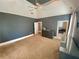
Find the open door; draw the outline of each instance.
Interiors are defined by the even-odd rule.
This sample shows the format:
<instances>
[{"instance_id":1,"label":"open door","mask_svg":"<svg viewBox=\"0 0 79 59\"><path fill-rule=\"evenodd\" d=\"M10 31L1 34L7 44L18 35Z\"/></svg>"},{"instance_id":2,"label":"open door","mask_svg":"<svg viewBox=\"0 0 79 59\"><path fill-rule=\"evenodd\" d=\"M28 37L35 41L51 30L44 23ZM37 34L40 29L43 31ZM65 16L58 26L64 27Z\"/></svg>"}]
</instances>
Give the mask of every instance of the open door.
<instances>
[{"instance_id":1,"label":"open door","mask_svg":"<svg viewBox=\"0 0 79 59\"><path fill-rule=\"evenodd\" d=\"M63 21L58 21L57 24L57 38L58 36L61 40L62 38L62 42L66 42L66 38L68 26L68 20L61 20Z\"/></svg>"},{"instance_id":2,"label":"open door","mask_svg":"<svg viewBox=\"0 0 79 59\"><path fill-rule=\"evenodd\" d=\"M34 25L34 34L40 34L42 31L42 22L35 22Z\"/></svg>"}]
</instances>

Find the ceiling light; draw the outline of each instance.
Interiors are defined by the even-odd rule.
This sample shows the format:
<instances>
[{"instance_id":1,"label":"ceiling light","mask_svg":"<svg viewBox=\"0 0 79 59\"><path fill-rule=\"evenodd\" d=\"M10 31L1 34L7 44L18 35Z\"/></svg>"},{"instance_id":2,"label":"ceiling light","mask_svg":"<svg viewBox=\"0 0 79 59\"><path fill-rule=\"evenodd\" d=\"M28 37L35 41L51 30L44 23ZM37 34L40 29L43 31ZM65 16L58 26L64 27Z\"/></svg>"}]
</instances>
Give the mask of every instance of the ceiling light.
<instances>
[{"instance_id":1,"label":"ceiling light","mask_svg":"<svg viewBox=\"0 0 79 59\"><path fill-rule=\"evenodd\" d=\"M37 3L35 4L38 6L41 4Z\"/></svg>"}]
</instances>

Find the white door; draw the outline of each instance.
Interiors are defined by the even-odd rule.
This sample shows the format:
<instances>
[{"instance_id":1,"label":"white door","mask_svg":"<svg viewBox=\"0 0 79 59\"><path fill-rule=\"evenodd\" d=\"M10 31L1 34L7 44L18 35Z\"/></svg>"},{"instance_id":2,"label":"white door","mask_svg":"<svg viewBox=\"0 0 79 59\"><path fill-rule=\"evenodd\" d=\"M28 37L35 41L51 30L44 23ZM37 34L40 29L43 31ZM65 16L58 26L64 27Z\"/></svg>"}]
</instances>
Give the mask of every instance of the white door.
<instances>
[{"instance_id":1,"label":"white door","mask_svg":"<svg viewBox=\"0 0 79 59\"><path fill-rule=\"evenodd\" d=\"M34 31L35 33L33 34L39 34L40 31L41 33L42 29L42 22L35 22L34 25Z\"/></svg>"}]
</instances>

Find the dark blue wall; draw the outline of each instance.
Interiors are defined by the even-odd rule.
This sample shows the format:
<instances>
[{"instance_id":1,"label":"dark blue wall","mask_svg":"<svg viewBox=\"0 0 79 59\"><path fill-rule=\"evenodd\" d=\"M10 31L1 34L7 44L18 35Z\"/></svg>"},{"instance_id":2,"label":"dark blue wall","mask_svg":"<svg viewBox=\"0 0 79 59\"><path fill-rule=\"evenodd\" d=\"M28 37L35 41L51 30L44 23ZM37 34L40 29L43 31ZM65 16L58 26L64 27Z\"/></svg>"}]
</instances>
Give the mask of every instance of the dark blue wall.
<instances>
[{"instance_id":1,"label":"dark blue wall","mask_svg":"<svg viewBox=\"0 0 79 59\"><path fill-rule=\"evenodd\" d=\"M54 30L56 33L57 27L57 21L62 20L69 20L70 19L70 15L62 15L58 16L55 16L44 18L41 19L43 23L43 27L44 27L50 30Z\"/></svg>"},{"instance_id":2,"label":"dark blue wall","mask_svg":"<svg viewBox=\"0 0 79 59\"><path fill-rule=\"evenodd\" d=\"M0 11L0 42L3 42L11 40L25 36L33 33L34 31L34 19L22 16L15 15L6 13L1 13Z\"/></svg>"},{"instance_id":3,"label":"dark blue wall","mask_svg":"<svg viewBox=\"0 0 79 59\"><path fill-rule=\"evenodd\" d=\"M77 13L77 19L79 22L79 12L75 12Z\"/></svg>"},{"instance_id":4,"label":"dark blue wall","mask_svg":"<svg viewBox=\"0 0 79 59\"><path fill-rule=\"evenodd\" d=\"M77 26L79 29L79 12L77 12L77 24L78 22Z\"/></svg>"}]
</instances>

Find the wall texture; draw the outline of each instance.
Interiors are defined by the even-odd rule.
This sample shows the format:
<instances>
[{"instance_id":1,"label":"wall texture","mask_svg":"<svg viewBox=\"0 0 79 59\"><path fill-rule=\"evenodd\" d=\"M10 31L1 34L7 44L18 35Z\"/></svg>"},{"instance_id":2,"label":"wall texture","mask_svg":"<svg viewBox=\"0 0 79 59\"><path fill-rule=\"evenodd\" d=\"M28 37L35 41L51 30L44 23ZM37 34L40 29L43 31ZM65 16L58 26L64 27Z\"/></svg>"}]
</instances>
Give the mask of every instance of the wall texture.
<instances>
[{"instance_id":1,"label":"wall texture","mask_svg":"<svg viewBox=\"0 0 79 59\"><path fill-rule=\"evenodd\" d=\"M32 18L25 17L11 14L5 13L1 13L0 11L0 42L8 41L11 40L25 36L33 33L34 31L34 25L33 27L34 23L34 19Z\"/></svg>"},{"instance_id":2,"label":"wall texture","mask_svg":"<svg viewBox=\"0 0 79 59\"><path fill-rule=\"evenodd\" d=\"M55 16L44 18L41 19L43 23L43 27L44 27L50 30L54 30L56 33L57 27L57 21L62 20L69 20L70 19L70 15L62 15L58 16Z\"/></svg>"}]
</instances>

